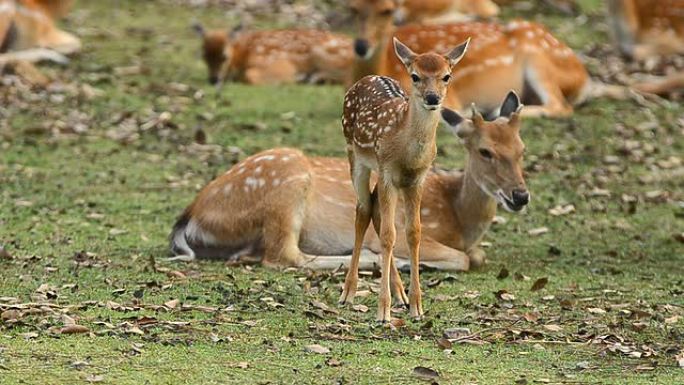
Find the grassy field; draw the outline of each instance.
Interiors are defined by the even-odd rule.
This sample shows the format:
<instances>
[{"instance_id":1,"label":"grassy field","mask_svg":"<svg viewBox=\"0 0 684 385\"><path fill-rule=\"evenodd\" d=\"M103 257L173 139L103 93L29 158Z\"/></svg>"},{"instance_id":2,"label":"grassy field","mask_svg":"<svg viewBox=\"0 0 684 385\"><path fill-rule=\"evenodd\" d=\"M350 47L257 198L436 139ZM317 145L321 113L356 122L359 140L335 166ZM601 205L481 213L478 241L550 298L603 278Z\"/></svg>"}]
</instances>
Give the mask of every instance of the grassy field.
<instances>
[{"instance_id":1,"label":"grassy field","mask_svg":"<svg viewBox=\"0 0 684 385\"><path fill-rule=\"evenodd\" d=\"M426 380L444 384L684 384L684 370L677 363L684 351L684 248L680 237L684 229L684 110L678 102L591 101L568 120L526 120L522 134L528 148L526 166L533 202L525 214L508 215L487 234L489 263L483 270L462 274L428 272L422 275L426 320L384 327L374 324L375 295L357 300L372 310L336 308L343 273L279 272L257 267L233 267L219 261L167 264L167 236L174 220L202 185L250 153L276 146L296 146L312 154L343 156L343 140L340 123L342 87L328 86L249 87L229 84L220 93L206 84L197 40L188 27L193 18L215 25L224 24L221 8L189 8L169 1L79 1L66 26L84 38L84 52L66 68L44 67L60 84L34 92L10 85L0 86L0 241L8 253L0 256L0 384L193 384L272 383L398 384L423 382L413 369L420 366L437 370L439 377ZM581 2L590 13L588 21L551 13L538 17L580 52L609 41L596 0ZM464 151L446 130L440 133L438 166L462 167ZM576 212L556 217L548 212L555 206L573 204ZM451 345L441 338L448 329L462 337ZM198 129L207 135L207 146L194 143ZM330 352L313 353L306 347L316 343ZM368 274L361 285L373 288L377 281ZM71 334L74 323L88 328L86 333ZM548 233L532 236L529 230L546 227ZM505 19L526 11L506 10Z\"/></svg>"}]
</instances>

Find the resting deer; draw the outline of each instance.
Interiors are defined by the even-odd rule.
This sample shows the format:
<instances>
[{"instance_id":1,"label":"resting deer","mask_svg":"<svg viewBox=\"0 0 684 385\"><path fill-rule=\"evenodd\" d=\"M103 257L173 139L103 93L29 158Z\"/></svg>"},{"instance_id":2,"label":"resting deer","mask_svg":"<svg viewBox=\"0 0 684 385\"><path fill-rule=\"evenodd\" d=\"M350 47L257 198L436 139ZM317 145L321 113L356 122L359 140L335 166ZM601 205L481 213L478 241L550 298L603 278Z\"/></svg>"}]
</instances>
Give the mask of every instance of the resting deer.
<instances>
[{"instance_id":1,"label":"resting deer","mask_svg":"<svg viewBox=\"0 0 684 385\"><path fill-rule=\"evenodd\" d=\"M358 17L359 31L354 44L355 56L353 80L372 74L384 75L399 80L403 87L410 88L411 80L400 62L394 55L390 42L393 35L417 52L440 51L467 38L471 38L469 53L452 74L450 89L444 105L461 111L473 102L489 113L493 111L510 89L516 91L526 104L523 115L568 116L573 113L573 105L581 102L589 90L590 80L585 67L569 47L552 36L542 25L525 21L513 21L505 25L476 22L428 26L412 25L397 28L393 26L391 14L397 7L397 0L348 0L351 8Z\"/></svg>"},{"instance_id":2,"label":"resting deer","mask_svg":"<svg viewBox=\"0 0 684 385\"><path fill-rule=\"evenodd\" d=\"M609 16L611 20L620 51L626 56L638 60L644 60L654 56L662 56L684 53L684 0L609 0Z\"/></svg>"},{"instance_id":3,"label":"resting deer","mask_svg":"<svg viewBox=\"0 0 684 385\"><path fill-rule=\"evenodd\" d=\"M378 200L382 222L380 233L382 249L381 278L377 319L384 322L390 320L390 277L396 233L394 222L398 194L404 197L405 228L411 262L409 295L410 313L412 317L419 317L423 315L419 277L420 203L424 179L436 155L436 131L440 118L440 109L450 81L452 69L463 57L468 45L467 41L452 50L444 56L433 53L417 55L395 38L394 47L397 55L412 78L413 84L411 96L407 97L396 80L380 76L368 76L358 81L345 95L342 124L346 141L352 181L357 197L355 228L355 241L351 263L340 300L342 304L352 301L355 293L358 276L358 264L364 237L371 220L372 206L369 182L372 169L378 173ZM399 279L394 268L394 279Z\"/></svg>"},{"instance_id":4,"label":"resting deer","mask_svg":"<svg viewBox=\"0 0 684 385\"><path fill-rule=\"evenodd\" d=\"M68 61L64 55L72 54L80 50L81 46L80 40L70 33L60 30L56 25L56 20L67 12L71 5L72 1L45 0L0 0L0 63L16 60L36 61L45 60L51 60L62 63Z\"/></svg>"},{"instance_id":5,"label":"resting deer","mask_svg":"<svg viewBox=\"0 0 684 385\"><path fill-rule=\"evenodd\" d=\"M314 83L343 83L348 81L353 57L351 39L345 36L321 30L304 29L300 30L276 30L243 32L238 28L231 31L223 30L214 30L206 31L199 23L192 26L203 40L203 57L209 72L209 82L213 84L225 81L238 81L250 84L277 84L303 82Z\"/></svg>"},{"instance_id":6,"label":"resting deer","mask_svg":"<svg viewBox=\"0 0 684 385\"><path fill-rule=\"evenodd\" d=\"M395 20L400 23L411 23L436 24L448 22L461 21L470 17L491 18L499 14L499 7L491 0L402 0L394 16Z\"/></svg>"}]
</instances>

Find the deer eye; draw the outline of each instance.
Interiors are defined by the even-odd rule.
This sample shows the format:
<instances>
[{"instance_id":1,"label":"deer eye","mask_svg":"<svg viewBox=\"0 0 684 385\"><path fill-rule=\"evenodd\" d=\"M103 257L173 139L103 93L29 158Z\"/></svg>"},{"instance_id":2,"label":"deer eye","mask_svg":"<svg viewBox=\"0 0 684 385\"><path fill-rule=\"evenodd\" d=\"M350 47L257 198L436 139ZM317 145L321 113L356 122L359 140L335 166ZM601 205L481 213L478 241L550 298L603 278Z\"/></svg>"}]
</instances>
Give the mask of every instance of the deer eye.
<instances>
[{"instance_id":1,"label":"deer eye","mask_svg":"<svg viewBox=\"0 0 684 385\"><path fill-rule=\"evenodd\" d=\"M492 153L489 150L485 149L479 149L479 152L482 157L486 159L492 159L493 157Z\"/></svg>"},{"instance_id":2,"label":"deer eye","mask_svg":"<svg viewBox=\"0 0 684 385\"><path fill-rule=\"evenodd\" d=\"M421 79L420 78L417 74L411 74L411 78L414 83L418 83Z\"/></svg>"},{"instance_id":3,"label":"deer eye","mask_svg":"<svg viewBox=\"0 0 684 385\"><path fill-rule=\"evenodd\" d=\"M451 78L451 76L452 75L448 74L446 75L441 79L445 82L449 82Z\"/></svg>"},{"instance_id":4,"label":"deer eye","mask_svg":"<svg viewBox=\"0 0 684 385\"><path fill-rule=\"evenodd\" d=\"M393 15L394 11L393 9L386 9L382 11L381 10L380 15L384 17L388 17Z\"/></svg>"}]
</instances>

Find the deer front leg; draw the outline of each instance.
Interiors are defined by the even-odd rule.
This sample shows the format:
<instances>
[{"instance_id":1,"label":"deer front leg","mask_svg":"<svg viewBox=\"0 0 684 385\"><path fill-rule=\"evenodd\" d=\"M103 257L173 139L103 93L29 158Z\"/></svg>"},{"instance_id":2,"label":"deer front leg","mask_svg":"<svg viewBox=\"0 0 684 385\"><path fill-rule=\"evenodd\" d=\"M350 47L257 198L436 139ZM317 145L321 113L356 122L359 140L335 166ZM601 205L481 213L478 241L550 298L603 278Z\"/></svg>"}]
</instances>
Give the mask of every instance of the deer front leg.
<instances>
[{"instance_id":1,"label":"deer front leg","mask_svg":"<svg viewBox=\"0 0 684 385\"><path fill-rule=\"evenodd\" d=\"M470 268L476 268L474 269L480 268L484 266L486 262L486 253L481 248L477 247L473 247L467 253L469 258L470 264Z\"/></svg>"},{"instance_id":2,"label":"deer front leg","mask_svg":"<svg viewBox=\"0 0 684 385\"><path fill-rule=\"evenodd\" d=\"M396 264L396 258L391 258L391 267L390 265L391 275L390 280L393 294L398 304L405 307L409 307L409 299L406 294L402 280ZM373 203L372 218L374 229L377 235L380 236L382 219L379 212L378 193L378 189L376 185L371 195L371 199Z\"/></svg>"},{"instance_id":3,"label":"deer front leg","mask_svg":"<svg viewBox=\"0 0 684 385\"><path fill-rule=\"evenodd\" d=\"M378 302L377 321L382 322L387 322L391 319L390 270L392 265L393 251L396 238L395 222L394 224L397 199L397 192L394 186L388 181L379 180L379 198L381 217L382 219L380 237L382 252L381 279L380 289Z\"/></svg>"},{"instance_id":4,"label":"deer front leg","mask_svg":"<svg viewBox=\"0 0 684 385\"><path fill-rule=\"evenodd\" d=\"M411 317L418 319L423 316L422 299L420 286L419 269L420 258L419 253L421 233L420 216L420 205L422 189L422 184L415 184L403 190L404 194L405 212L405 227L407 244L409 249L410 263L409 309Z\"/></svg>"},{"instance_id":5,"label":"deer front leg","mask_svg":"<svg viewBox=\"0 0 684 385\"><path fill-rule=\"evenodd\" d=\"M360 255L366 231L370 223L373 208L372 203L369 184L370 178L370 170L352 161L351 164L352 182L356 191L357 199L355 222L355 239L352 257L345 280L342 293L339 299L339 304L352 303L356 292L358 281L358 274Z\"/></svg>"}]
</instances>

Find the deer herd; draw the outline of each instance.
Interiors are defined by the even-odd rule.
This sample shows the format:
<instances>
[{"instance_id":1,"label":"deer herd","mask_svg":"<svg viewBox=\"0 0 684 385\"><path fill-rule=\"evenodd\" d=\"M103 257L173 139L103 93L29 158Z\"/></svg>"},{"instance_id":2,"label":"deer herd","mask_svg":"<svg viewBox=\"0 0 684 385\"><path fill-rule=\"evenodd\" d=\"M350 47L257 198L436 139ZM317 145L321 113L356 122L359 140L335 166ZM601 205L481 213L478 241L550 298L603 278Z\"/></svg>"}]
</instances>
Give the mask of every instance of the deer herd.
<instances>
[{"instance_id":1,"label":"deer herd","mask_svg":"<svg viewBox=\"0 0 684 385\"><path fill-rule=\"evenodd\" d=\"M201 39L209 83L242 82L255 85L297 83L329 83L345 85L340 140L346 140L347 159L311 157L294 148L273 148L248 157L206 185L178 219L171 234L172 260L192 261L200 257L244 261L254 257L264 265L278 268L297 267L322 270L348 267L339 303L352 303L357 289L359 270L380 266L380 282L377 321L389 321L392 295L416 319L423 315L419 274L420 265L446 270L465 271L485 264L485 253L479 246L495 215L498 205L511 212L521 212L531 200L522 171L524 145L520 135L522 117L530 116L554 118L572 116L575 106L611 87L591 79L580 57L541 24L518 19L503 23L491 20L509 0L346 0L356 27L354 37L317 29L252 30L242 27L209 30L197 23L192 27ZM57 21L67 13L72 1L48 0L0 0L0 64L15 60L63 62L82 47L79 39L57 27ZM609 18L619 52L628 60L641 61L660 56L684 54L684 0L608 0ZM463 171L438 171L431 168L436 155L436 133L440 125L449 129L462 141L467 160ZM676 72L649 82L634 82L631 88L642 93L663 94L684 88L684 74ZM398 270L405 267L411 271L407 296ZM544 1L568 10L567 1Z\"/></svg>"}]
</instances>

